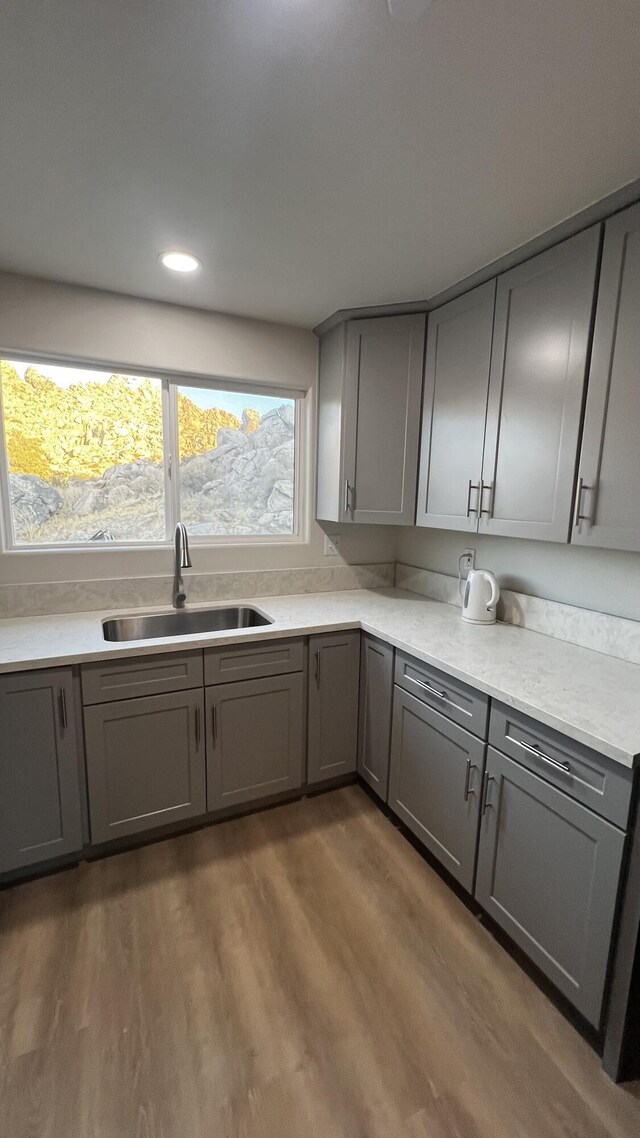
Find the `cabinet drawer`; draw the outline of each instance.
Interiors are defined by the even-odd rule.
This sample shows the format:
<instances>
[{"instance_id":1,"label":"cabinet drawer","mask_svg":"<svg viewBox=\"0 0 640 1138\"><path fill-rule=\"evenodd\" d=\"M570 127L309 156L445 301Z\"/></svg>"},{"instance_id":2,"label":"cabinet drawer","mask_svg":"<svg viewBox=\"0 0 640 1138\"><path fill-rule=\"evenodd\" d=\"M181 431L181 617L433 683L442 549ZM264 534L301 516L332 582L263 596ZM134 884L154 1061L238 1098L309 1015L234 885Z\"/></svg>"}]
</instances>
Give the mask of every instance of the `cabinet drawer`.
<instances>
[{"instance_id":1,"label":"cabinet drawer","mask_svg":"<svg viewBox=\"0 0 640 1138\"><path fill-rule=\"evenodd\" d=\"M294 672L303 671L303 643L302 639L283 640L275 639L258 643L238 644L205 649L204 672L206 685L238 681Z\"/></svg>"},{"instance_id":2,"label":"cabinet drawer","mask_svg":"<svg viewBox=\"0 0 640 1138\"><path fill-rule=\"evenodd\" d=\"M493 702L491 711L489 741L496 748L602 816L625 830L628 824L632 786L632 773L585 746L501 704Z\"/></svg>"},{"instance_id":3,"label":"cabinet drawer","mask_svg":"<svg viewBox=\"0 0 640 1138\"><path fill-rule=\"evenodd\" d=\"M482 739L486 738L489 698L458 680L454 680L445 673L401 653L397 653L395 668L395 683L447 717Z\"/></svg>"},{"instance_id":4,"label":"cabinet drawer","mask_svg":"<svg viewBox=\"0 0 640 1138\"><path fill-rule=\"evenodd\" d=\"M83 704L87 705L184 690L202 686L203 680L202 651L144 656L132 659L99 662L83 665L81 669Z\"/></svg>"}]
</instances>

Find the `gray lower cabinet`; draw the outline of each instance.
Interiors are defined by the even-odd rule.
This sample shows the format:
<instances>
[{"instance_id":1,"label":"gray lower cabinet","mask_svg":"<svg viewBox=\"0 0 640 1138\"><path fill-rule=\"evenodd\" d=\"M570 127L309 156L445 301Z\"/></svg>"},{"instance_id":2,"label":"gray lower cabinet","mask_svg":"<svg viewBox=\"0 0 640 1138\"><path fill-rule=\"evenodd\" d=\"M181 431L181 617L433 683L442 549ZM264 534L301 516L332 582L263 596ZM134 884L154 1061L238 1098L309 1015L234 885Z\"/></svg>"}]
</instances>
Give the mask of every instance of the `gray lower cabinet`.
<instances>
[{"instance_id":1,"label":"gray lower cabinet","mask_svg":"<svg viewBox=\"0 0 640 1138\"><path fill-rule=\"evenodd\" d=\"M357 768L358 773L380 797L383 801L387 802L393 690L394 648L367 634L361 636L359 721Z\"/></svg>"},{"instance_id":2,"label":"gray lower cabinet","mask_svg":"<svg viewBox=\"0 0 640 1138\"><path fill-rule=\"evenodd\" d=\"M79 748L75 724L73 683L71 668L55 668L0 676L0 873L20 868L79 850L82 845L82 834L79 779Z\"/></svg>"},{"instance_id":3,"label":"gray lower cabinet","mask_svg":"<svg viewBox=\"0 0 640 1138\"><path fill-rule=\"evenodd\" d=\"M593 1025L599 1026L601 1016L625 838L623 832L532 772L490 747L488 751L484 793L486 804L481 824L475 896L480 904Z\"/></svg>"},{"instance_id":4,"label":"gray lower cabinet","mask_svg":"<svg viewBox=\"0 0 640 1138\"><path fill-rule=\"evenodd\" d=\"M210 811L258 800L301 787L303 779L304 737L304 686L303 673L299 672L212 686L206 689L207 753L207 806Z\"/></svg>"},{"instance_id":5,"label":"gray lower cabinet","mask_svg":"<svg viewBox=\"0 0 640 1138\"><path fill-rule=\"evenodd\" d=\"M473 888L480 799L485 743L402 689L395 687L388 804L408 827L468 891Z\"/></svg>"},{"instance_id":6,"label":"gray lower cabinet","mask_svg":"<svg viewBox=\"0 0 640 1138\"><path fill-rule=\"evenodd\" d=\"M206 811L204 701L202 689L123 700L85 708L85 736L91 839L94 844L201 815Z\"/></svg>"},{"instance_id":7,"label":"gray lower cabinet","mask_svg":"<svg viewBox=\"0 0 640 1138\"><path fill-rule=\"evenodd\" d=\"M313 636L309 638L308 737L308 764L307 781L312 784L355 771L357 758L360 635L358 631Z\"/></svg>"},{"instance_id":8,"label":"gray lower cabinet","mask_svg":"<svg viewBox=\"0 0 640 1138\"><path fill-rule=\"evenodd\" d=\"M585 418L572 543L624 550L640 551L640 204L608 220L606 227Z\"/></svg>"},{"instance_id":9,"label":"gray lower cabinet","mask_svg":"<svg viewBox=\"0 0 640 1138\"><path fill-rule=\"evenodd\" d=\"M562 542L569 539L573 491L599 252L600 226L596 226L525 262L498 278L479 513L479 532Z\"/></svg>"}]
</instances>

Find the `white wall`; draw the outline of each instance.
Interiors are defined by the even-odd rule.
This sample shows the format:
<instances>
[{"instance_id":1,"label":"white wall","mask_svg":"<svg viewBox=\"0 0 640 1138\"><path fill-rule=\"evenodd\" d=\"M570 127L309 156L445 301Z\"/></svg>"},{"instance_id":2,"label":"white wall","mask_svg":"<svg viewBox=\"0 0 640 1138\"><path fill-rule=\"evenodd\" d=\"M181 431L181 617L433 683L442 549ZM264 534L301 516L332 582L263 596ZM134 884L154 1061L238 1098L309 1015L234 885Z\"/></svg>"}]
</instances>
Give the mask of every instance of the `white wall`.
<instances>
[{"instance_id":1,"label":"white wall","mask_svg":"<svg viewBox=\"0 0 640 1138\"><path fill-rule=\"evenodd\" d=\"M476 548L476 566L492 569L502 586L524 593L634 619L640 620L640 554L594 549L520 539L458 533L438 530L405 528L398 532L397 559L408 564L451 575L457 575L459 554L466 548Z\"/></svg>"},{"instance_id":2,"label":"white wall","mask_svg":"<svg viewBox=\"0 0 640 1138\"><path fill-rule=\"evenodd\" d=\"M307 445L302 479L311 514L313 501L315 460L314 450L317 365L317 341L311 332L303 329L160 303L0 272L0 354L19 353L90 361L96 364L264 382L308 392L305 403ZM396 534L379 527L328 527L344 535L340 558L323 556L323 530L308 516L303 542L246 546L197 546L194 550L194 567L202 571L282 568L394 560ZM169 550L120 550L106 547L79 552L0 553L0 583L65 580L89 580L167 573L172 562Z\"/></svg>"}]
</instances>

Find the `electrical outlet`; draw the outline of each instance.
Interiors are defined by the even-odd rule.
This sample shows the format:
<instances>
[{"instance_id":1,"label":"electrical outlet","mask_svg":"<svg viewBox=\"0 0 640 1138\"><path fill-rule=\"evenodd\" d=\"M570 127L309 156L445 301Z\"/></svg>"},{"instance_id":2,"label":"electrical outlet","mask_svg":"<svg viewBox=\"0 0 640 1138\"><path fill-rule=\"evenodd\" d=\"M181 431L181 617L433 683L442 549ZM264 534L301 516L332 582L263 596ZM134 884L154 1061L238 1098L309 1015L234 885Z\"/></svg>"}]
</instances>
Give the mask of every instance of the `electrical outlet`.
<instances>
[{"instance_id":1,"label":"electrical outlet","mask_svg":"<svg viewBox=\"0 0 640 1138\"><path fill-rule=\"evenodd\" d=\"M462 578L465 579L470 571L475 568L475 559L476 553L475 549L467 549L460 555L459 562L459 573Z\"/></svg>"},{"instance_id":2,"label":"electrical outlet","mask_svg":"<svg viewBox=\"0 0 640 1138\"><path fill-rule=\"evenodd\" d=\"M340 535L332 535L324 534L324 556L335 556L339 554L340 540Z\"/></svg>"}]
</instances>

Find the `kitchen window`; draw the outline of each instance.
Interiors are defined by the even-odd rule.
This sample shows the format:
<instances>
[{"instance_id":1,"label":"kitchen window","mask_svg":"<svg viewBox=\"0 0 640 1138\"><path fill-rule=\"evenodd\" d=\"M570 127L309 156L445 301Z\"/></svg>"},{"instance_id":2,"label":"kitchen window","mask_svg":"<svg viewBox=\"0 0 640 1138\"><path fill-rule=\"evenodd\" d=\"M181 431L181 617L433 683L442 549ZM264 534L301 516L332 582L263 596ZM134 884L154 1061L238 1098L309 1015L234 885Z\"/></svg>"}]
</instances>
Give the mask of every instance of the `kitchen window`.
<instances>
[{"instance_id":1,"label":"kitchen window","mask_svg":"<svg viewBox=\"0 0 640 1138\"><path fill-rule=\"evenodd\" d=\"M117 371L4 358L0 363L3 522L6 547L17 549L100 546L106 543L141 545L167 542L178 520L184 522L191 537L205 541L281 541L297 537L299 506L298 480L301 393L261 386L243 386L217 381L123 374Z\"/></svg>"}]
</instances>

